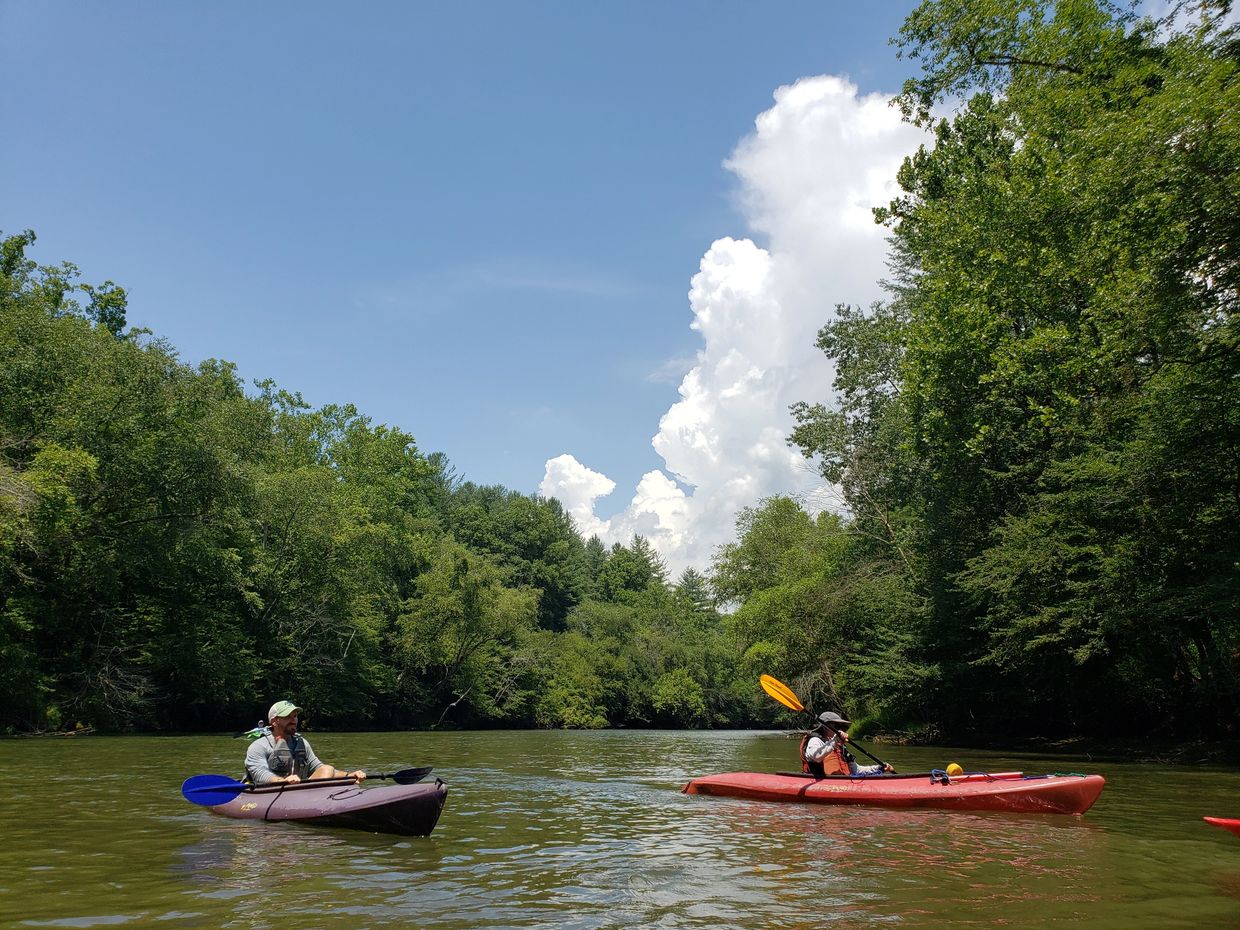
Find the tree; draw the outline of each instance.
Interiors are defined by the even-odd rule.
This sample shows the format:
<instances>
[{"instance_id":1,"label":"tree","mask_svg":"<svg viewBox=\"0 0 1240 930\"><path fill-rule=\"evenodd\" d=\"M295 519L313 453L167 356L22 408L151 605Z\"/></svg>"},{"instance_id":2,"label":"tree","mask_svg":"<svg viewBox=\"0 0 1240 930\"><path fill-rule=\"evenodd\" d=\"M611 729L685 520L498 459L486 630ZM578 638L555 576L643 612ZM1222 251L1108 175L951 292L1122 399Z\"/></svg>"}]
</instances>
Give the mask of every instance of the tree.
<instances>
[{"instance_id":1,"label":"tree","mask_svg":"<svg viewBox=\"0 0 1240 930\"><path fill-rule=\"evenodd\" d=\"M26 256L34 233L0 239L0 728L35 731L81 723L102 729L229 728L251 720L259 695L296 691L315 724L333 726L492 725L603 726L611 724L746 722L750 713L740 693L726 635L697 575L687 574L673 593L660 558L644 539L609 553L596 538L585 544L559 502L458 480L443 454L423 454L410 432L377 423L349 404L312 409L298 393L261 380L249 391L228 361L183 365L170 345L146 332L124 329L124 290L109 282L96 287L79 283L73 265L39 266Z\"/></svg>"},{"instance_id":2,"label":"tree","mask_svg":"<svg viewBox=\"0 0 1240 930\"><path fill-rule=\"evenodd\" d=\"M614 544L607 561L600 570L596 584L601 598L605 600L624 602L629 601L653 585L661 586L666 584L666 568L662 561L646 539L639 535L633 537L631 545L626 547L618 543Z\"/></svg>"},{"instance_id":3,"label":"tree","mask_svg":"<svg viewBox=\"0 0 1240 930\"><path fill-rule=\"evenodd\" d=\"M501 584L501 573L484 558L471 554L450 539L441 539L428 554L431 560L427 570L418 576L415 593L406 604L400 620L400 667L418 676L428 676L430 705L441 711L441 720L456 702L470 695L469 708L491 717L503 717L504 706L497 699L506 689L506 664L525 634L535 629L536 593L528 589L508 589Z\"/></svg>"},{"instance_id":4,"label":"tree","mask_svg":"<svg viewBox=\"0 0 1240 930\"><path fill-rule=\"evenodd\" d=\"M1231 727L1237 698L1237 467L1237 398L1236 240L1240 195L1231 180L1240 166L1240 133L1228 116L1240 101L1236 34L1214 16L1225 4L1201 4L1199 23L1153 22L1103 2L934 0L911 13L898 39L905 55L924 63L899 100L907 116L933 131L933 142L906 161L897 178L904 193L875 214L894 234L892 300L862 315L844 307L818 343L838 364L838 405L798 404L795 441L846 494L854 529L897 555L913 611L900 633L946 684L935 722L956 733L971 727L1039 730L1052 718L1084 732L1115 732L1157 709L1203 731ZM950 119L934 115L936 104L972 94Z\"/></svg>"}]
</instances>

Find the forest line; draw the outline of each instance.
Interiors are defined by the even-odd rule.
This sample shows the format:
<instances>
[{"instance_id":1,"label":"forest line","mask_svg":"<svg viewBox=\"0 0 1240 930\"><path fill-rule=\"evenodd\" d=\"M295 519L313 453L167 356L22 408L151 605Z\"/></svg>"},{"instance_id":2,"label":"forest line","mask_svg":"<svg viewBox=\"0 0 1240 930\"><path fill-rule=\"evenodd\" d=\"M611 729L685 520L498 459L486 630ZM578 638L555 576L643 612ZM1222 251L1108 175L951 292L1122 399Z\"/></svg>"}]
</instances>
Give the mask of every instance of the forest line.
<instances>
[{"instance_id":1,"label":"forest line","mask_svg":"<svg viewBox=\"0 0 1240 930\"><path fill-rule=\"evenodd\" d=\"M110 730L236 729L273 695L294 693L316 723L341 727L512 726L739 726L789 723L756 687L762 672L790 681L813 706L841 708L865 730L933 740L1038 735L1138 736L1155 720L1183 735L1234 735L1240 700L1240 266L1239 40L1220 3L1194 4L1195 17L1157 22L1104 2L932 0L911 13L897 41L923 72L907 83L898 103L933 138L901 168L899 197L875 211L893 239L890 299L868 308L825 304L819 345L834 368L836 395L795 405L790 439L843 495L841 512L812 514L787 497L753 502L709 569L672 579L646 539L610 547L581 537L558 502L460 479L446 457L345 404L310 409L299 395L266 381L247 388L227 361L185 365L166 341L127 326L124 288L83 285L73 265L37 266L28 256L33 233L8 235L0 250L0 729L26 733L82 724Z\"/></svg>"}]
</instances>

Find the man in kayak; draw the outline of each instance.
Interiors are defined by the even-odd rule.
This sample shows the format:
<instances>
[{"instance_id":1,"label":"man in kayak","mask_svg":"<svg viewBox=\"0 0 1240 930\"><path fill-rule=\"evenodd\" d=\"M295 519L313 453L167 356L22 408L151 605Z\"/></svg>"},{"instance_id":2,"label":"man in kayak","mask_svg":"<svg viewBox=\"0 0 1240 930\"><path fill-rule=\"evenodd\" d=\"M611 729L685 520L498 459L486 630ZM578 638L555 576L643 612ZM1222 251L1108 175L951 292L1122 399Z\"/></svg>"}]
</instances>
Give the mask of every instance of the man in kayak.
<instances>
[{"instance_id":1,"label":"man in kayak","mask_svg":"<svg viewBox=\"0 0 1240 930\"><path fill-rule=\"evenodd\" d=\"M890 765L859 765L845 747L848 740L846 729L851 723L834 712L822 712L818 718L818 725L802 741L800 749L804 772L819 778L836 774L859 775L874 775L894 771Z\"/></svg>"},{"instance_id":2,"label":"man in kayak","mask_svg":"<svg viewBox=\"0 0 1240 930\"><path fill-rule=\"evenodd\" d=\"M308 779L313 780L332 778L353 778L360 783L367 776L361 769L347 773L323 762L315 755L309 743L297 731L299 708L289 701L281 700L269 709L268 720L271 732L254 740L248 748L245 765L248 780L254 784L295 783Z\"/></svg>"}]
</instances>

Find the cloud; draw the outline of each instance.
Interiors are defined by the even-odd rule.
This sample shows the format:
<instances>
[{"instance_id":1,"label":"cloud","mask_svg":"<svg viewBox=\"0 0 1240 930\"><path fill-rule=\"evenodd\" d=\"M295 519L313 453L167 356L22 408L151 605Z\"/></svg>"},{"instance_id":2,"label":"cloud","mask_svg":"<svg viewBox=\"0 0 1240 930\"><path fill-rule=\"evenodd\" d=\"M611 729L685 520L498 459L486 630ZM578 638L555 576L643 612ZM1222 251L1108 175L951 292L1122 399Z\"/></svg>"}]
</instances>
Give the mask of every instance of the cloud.
<instances>
[{"instance_id":1,"label":"cloud","mask_svg":"<svg viewBox=\"0 0 1240 930\"><path fill-rule=\"evenodd\" d=\"M417 271L398 280L368 287L354 297L357 307L379 306L391 313L408 313L422 317L437 312L445 312L484 295L523 292L557 294L602 300L630 299L646 292L644 285L596 270L542 264L527 258L511 258L460 264Z\"/></svg>"},{"instance_id":2,"label":"cloud","mask_svg":"<svg viewBox=\"0 0 1240 930\"><path fill-rule=\"evenodd\" d=\"M584 466L571 454L563 454L546 462L544 478L540 486L542 496L558 498L573 518L579 531L586 537L596 535L608 536L608 525L594 514L594 505L597 498L609 495L616 487L615 482L603 475Z\"/></svg>"},{"instance_id":3,"label":"cloud","mask_svg":"<svg viewBox=\"0 0 1240 930\"><path fill-rule=\"evenodd\" d=\"M684 567L706 568L716 547L733 539L736 512L774 494L791 494L821 501L821 480L786 440L793 426L788 409L793 402L829 400L832 370L815 345L816 334L839 303L867 304L881 297L886 257L885 232L873 222L872 207L886 204L897 192L894 179L901 160L926 139L920 131L903 123L885 94L861 96L846 78L819 75L776 90L774 106L757 117L754 132L740 142L725 164L739 180L738 201L752 232L765 241L764 247L747 238L721 237L705 253L689 290L691 325L703 342L679 388L680 398L662 417L651 443L664 460L665 470L646 473L625 510L605 519L596 514L595 502L615 487L613 482L566 454L550 460L539 493L559 498L586 536L597 533L605 542L628 542L634 532L646 536L677 575Z\"/></svg>"},{"instance_id":4,"label":"cloud","mask_svg":"<svg viewBox=\"0 0 1240 930\"><path fill-rule=\"evenodd\" d=\"M661 362L658 367L645 375L644 380L651 383L670 384L679 384L683 379L686 373L694 367L696 362L696 356L686 356L668 358Z\"/></svg>"}]
</instances>

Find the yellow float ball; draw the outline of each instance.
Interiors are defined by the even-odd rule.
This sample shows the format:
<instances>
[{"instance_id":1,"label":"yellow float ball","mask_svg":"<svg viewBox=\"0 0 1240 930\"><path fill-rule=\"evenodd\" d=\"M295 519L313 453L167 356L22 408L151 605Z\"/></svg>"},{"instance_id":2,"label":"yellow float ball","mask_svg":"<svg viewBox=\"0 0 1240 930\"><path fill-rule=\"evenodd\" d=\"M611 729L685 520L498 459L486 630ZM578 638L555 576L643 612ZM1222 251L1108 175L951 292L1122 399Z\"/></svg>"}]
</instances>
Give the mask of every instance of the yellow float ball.
<instances>
[{"instance_id":1,"label":"yellow float ball","mask_svg":"<svg viewBox=\"0 0 1240 930\"><path fill-rule=\"evenodd\" d=\"M949 777L956 777L965 774L962 768L958 763L949 763L946 769L946 772Z\"/></svg>"}]
</instances>

